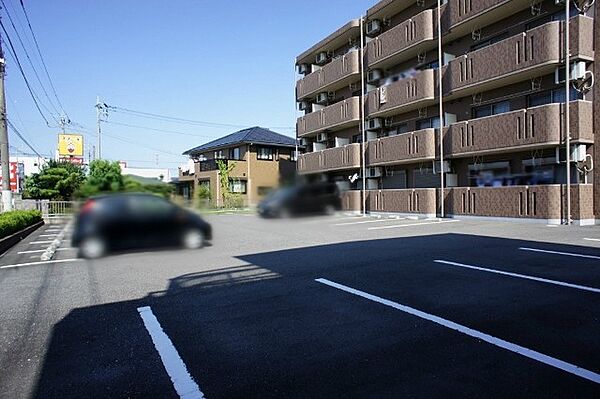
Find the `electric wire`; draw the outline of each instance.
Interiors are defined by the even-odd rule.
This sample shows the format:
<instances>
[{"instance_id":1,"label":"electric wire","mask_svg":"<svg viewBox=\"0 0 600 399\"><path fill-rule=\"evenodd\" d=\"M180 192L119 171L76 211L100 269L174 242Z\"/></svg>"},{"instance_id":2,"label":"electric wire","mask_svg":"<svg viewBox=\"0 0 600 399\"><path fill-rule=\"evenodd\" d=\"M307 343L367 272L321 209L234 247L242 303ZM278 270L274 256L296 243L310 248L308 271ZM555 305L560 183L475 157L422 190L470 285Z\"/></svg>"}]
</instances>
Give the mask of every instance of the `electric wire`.
<instances>
[{"instance_id":1,"label":"electric wire","mask_svg":"<svg viewBox=\"0 0 600 399\"><path fill-rule=\"evenodd\" d=\"M9 35L1 19L0 20L0 26L5 34L8 41L9 47L9 51L14 59L23 78L30 94L33 100L37 110L42 118L45 122L48 127L50 127L50 123L42 111L40 105L36 96L29 82L18 57L15 50Z\"/></svg>"},{"instance_id":2,"label":"electric wire","mask_svg":"<svg viewBox=\"0 0 600 399\"><path fill-rule=\"evenodd\" d=\"M42 90L50 105L54 110L56 114L60 114L60 112L50 97L35 67L33 62L21 37L15 25L12 17L5 5L4 0L0 0L0 1L3 7L16 36L24 51L24 53Z\"/></svg>"},{"instance_id":3,"label":"electric wire","mask_svg":"<svg viewBox=\"0 0 600 399\"><path fill-rule=\"evenodd\" d=\"M132 140L122 139L124 138L102 132L102 135L117 140L130 144L132 144L149 149L157 152L166 154L179 157L183 157L182 155L149 146L140 143Z\"/></svg>"},{"instance_id":4,"label":"electric wire","mask_svg":"<svg viewBox=\"0 0 600 399\"><path fill-rule=\"evenodd\" d=\"M148 127L144 126L127 124L125 123L110 121L102 121L104 123L121 126L134 128L147 130L165 133L169 133L182 135L189 136L205 138L210 139L215 138L215 136L197 135L199 134L188 133L177 131L167 130Z\"/></svg>"},{"instance_id":5,"label":"electric wire","mask_svg":"<svg viewBox=\"0 0 600 399\"><path fill-rule=\"evenodd\" d=\"M6 119L7 124L8 124L14 133L20 138L23 143L35 153L38 157L43 158L43 157L25 138L10 120Z\"/></svg>"},{"instance_id":6,"label":"electric wire","mask_svg":"<svg viewBox=\"0 0 600 399\"><path fill-rule=\"evenodd\" d=\"M64 114L68 119L68 115L63 106L59 98L52 79L50 75L40 49L38 41L34 31L31 24L28 14L24 5L23 0L19 0L27 22L27 24L32 35L34 43L41 61L44 70L53 93L59 106Z\"/></svg>"}]
</instances>

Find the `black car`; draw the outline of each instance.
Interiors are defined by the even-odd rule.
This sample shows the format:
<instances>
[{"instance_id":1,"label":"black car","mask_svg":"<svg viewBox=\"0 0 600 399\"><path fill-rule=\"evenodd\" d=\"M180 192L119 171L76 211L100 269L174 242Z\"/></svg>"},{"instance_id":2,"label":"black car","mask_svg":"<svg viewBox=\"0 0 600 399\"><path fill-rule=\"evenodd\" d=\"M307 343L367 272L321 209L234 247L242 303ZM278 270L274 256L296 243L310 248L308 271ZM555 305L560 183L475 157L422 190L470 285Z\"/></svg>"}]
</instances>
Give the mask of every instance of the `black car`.
<instances>
[{"instance_id":1,"label":"black car","mask_svg":"<svg viewBox=\"0 0 600 399\"><path fill-rule=\"evenodd\" d=\"M284 217L295 216L305 214L317 214L319 213L332 214L336 211L341 210L341 200L338 186L334 183L315 183L283 188L276 191L271 194L258 205L258 214L264 217Z\"/></svg>"},{"instance_id":2,"label":"black car","mask_svg":"<svg viewBox=\"0 0 600 399\"><path fill-rule=\"evenodd\" d=\"M192 249L202 247L205 242L212 239L212 227L198 215L184 209L163 198L150 194L115 194L90 198L81 208L76 220L72 238L72 245L79 248L80 255L87 258L97 258L112 250L139 248L172 246L177 245Z\"/></svg>"}]
</instances>

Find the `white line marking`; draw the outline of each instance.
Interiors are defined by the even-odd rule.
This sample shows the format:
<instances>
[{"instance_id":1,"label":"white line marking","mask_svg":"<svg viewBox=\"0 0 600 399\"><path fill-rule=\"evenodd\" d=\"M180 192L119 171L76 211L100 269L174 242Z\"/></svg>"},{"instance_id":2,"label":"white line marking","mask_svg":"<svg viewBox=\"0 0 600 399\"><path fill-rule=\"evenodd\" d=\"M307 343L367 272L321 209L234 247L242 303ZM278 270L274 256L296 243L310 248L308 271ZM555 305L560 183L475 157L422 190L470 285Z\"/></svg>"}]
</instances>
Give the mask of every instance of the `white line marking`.
<instances>
[{"instance_id":1,"label":"white line marking","mask_svg":"<svg viewBox=\"0 0 600 399\"><path fill-rule=\"evenodd\" d=\"M596 238L583 238L584 240L591 241L599 242L600 240L600 239Z\"/></svg>"},{"instance_id":2,"label":"white line marking","mask_svg":"<svg viewBox=\"0 0 600 399\"><path fill-rule=\"evenodd\" d=\"M465 268L481 271L499 274L514 277L526 279L541 282L572 288L588 291L596 293L600 293L600 289L591 287L568 283L560 281L547 279L538 277L514 273L491 269L459 263L449 261L441 260L434 260L434 262L449 265Z\"/></svg>"},{"instance_id":3,"label":"white line marking","mask_svg":"<svg viewBox=\"0 0 600 399\"><path fill-rule=\"evenodd\" d=\"M29 262L25 263L8 265L0 266L0 269L11 268L21 267L25 266L38 265L43 264L58 263L69 262L82 261L82 259L77 259L76 258L72 259L56 260L45 261Z\"/></svg>"},{"instance_id":4,"label":"white line marking","mask_svg":"<svg viewBox=\"0 0 600 399\"><path fill-rule=\"evenodd\" d=\"M439 224L446 223L450 223L459 222L459 220L447 220L445 221L425 222L419 223L415 223L396 225L389 226L371 227L367 229L370 230L377 230L388 229L404 227L416 226L425 225Z\"/></svg>"},{"instance_id":5,"label":"white line marking","mask_svg":"<svg viewBox=\"0 0 600 399\"><path fill-rule=\"evenodd\" d=\"M527 251L544 253L562 255L575 257L579 257L592 259L596 259L600 260L600 256L597 256L581 254L565 252L562 252L546 250L531 248L523 247L518 248L521 250Z\"/></svg>"},{"instance_id":6,"label":"white line marking","mask_svg":"<svg viewBox=\"0 0 600 399\"><path fill-rule=\"evenodd\" d=\"M58 233L54 234L42 234L37 237L54 237L58 236Z\"/></svg>"},{"instance_id":7,"label":"white line marking","mask_svg":"<svg viewBox=\"0 0 600 399\"><path fill-rule=\"evenodd\" d=\"M35 241L29 242L29 245L38 244L46 244L54 242L51 240L49 241Z\"/></svg>"},{"instance_id":8,"label":"white line marking","mask_svg":"<svg viewBox=\"0 0 600 399\"><path fill-rule=\"evenodd\" d=\"M23 254L38 253L42 253L46 251L45 249L40 249L42 250L36 250L20 251L16 253L18 254ZM60 248L57 248L56 251L75 250L73 249L77 249L73 247L64 247Z\"/></svg>"},{"instance_id":9,"label":"white line marking","mask_svg":"<svg viewBox=\"0 0 600 399\"><path fill-rule=\"evenodd\" d=\"M371 223L389 222L393 222L401 220L405 220L407 218L395 218L393 219L383 219L371 220L355 222L350 222L334 224L334 226L340 226L355 225Z\"/></svg>"},{"instance_id":10,"label":"white line marking","mask_svg":"<svg viewBox=\"0 0 600 399\"><path fill-rule=\"evenodd\" d=\"M149 306L137 308L137 309L150 336L176 391L181 398L205 398L199 387L190 375L187 368L170 339L164 331Z\"/></svg>"},{"instance_id":11,"label":"white line marking","mask_svg":"<svg viewBox=\"0 0 600 399\"><path fill-rule=\"evenodd\" d=\"M315 279L315 281L349 293L384 305L421 318L481 340L502 348L548 365L578 376L596 383L600 385L600 375L594 372L538 352L518 345L470 328L465 326L419 310L373 295L367 293L323 278Z\"/></svg>"}]
</instances>

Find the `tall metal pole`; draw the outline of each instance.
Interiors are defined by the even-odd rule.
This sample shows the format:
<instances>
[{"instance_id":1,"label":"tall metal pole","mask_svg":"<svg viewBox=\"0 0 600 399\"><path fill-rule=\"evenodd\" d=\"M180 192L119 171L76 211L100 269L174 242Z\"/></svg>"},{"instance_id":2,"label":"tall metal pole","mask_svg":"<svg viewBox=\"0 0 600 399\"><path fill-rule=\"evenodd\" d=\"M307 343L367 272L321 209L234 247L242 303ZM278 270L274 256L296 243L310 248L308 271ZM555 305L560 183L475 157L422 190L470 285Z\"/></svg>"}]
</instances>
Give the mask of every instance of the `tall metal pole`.
<instances>
[{"instance_id":1,"label":"tall metal pole","mask_svg":"<svg viewBox=\"0 0 600 399\"><path fill-rule=\"evenodd\" d=\"M2 199L3 211L8 211L12 210L12 193L10 189L10 159L8 138L6 109L4 80L5 74L5 60L0 40L0 157L2 181Z\"/></svg>"},{"instance_id":2,"label":"tall metal pole","mask_svg":"<svg viewBox=\"0 0 600 399\"><path fill-rule=\"evenodd\" d=\"M440 163L440 217L445 217L444 194L445 177L444 174L444 149L443 140L444 130L443 98L442 75L443 58L442 49L442 39L441 16L441 0L438 0L437 15L438 52L438 81L439 125L440 123L439 132L439 141Z\"/></svg>"},{"instance_id":3,"label":"tall metal pole","mask_svg":"<svg viewBox=\"0 0 600 399\"><path fill-rule=\"evenodd\" d=\"M565 0L565 11L566 15L565 20L565 98L565 124L566 146L566 206L567 210L566 215L566 224L571 225L571 167L570 140L570 60L570 42L569 38L570 28L570 0Z\"/></svg>"},{"instance_id":4,"label":"tall metal pole","mask_svg":"<svg viewBox=\"0 0 600 399\"><path fill-rule=\"evenodd\" d=\"M97 109L97 154L96 159L101 159L101 111L102 105L101 105L99 96L97 96L96 111Z\"/></svg>"},{"instance_id":5,"label":"tall metal pole","mask_svg":"<svg viewBox=\"0 0 600 399\"><path fill-rule=\"evenodd\" d=\"M366 218L366 143L365 120L365 71L364 62L365 64L364 55L365 40L364 29L364 16L361 16L360 20L361 42L360 56L361 60L360 64L361 66L361 99L360 97L361 104L361 127L362 141L361 145L362 161L362 213Z\"/></svg>"}]
</instances>

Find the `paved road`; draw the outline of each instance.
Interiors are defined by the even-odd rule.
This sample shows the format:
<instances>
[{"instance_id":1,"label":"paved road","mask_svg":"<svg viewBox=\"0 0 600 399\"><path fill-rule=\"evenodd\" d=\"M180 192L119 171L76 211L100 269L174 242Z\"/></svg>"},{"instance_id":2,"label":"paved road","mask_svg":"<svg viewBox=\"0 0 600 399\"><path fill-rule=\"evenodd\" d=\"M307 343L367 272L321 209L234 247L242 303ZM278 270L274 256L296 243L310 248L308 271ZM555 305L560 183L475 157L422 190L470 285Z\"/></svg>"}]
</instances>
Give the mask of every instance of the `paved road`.
<instances>
[{"instance_id":1,"label":"paved road","mask_svg":"<svg viewBox=\"0 0 600 399\"><path fill-rule=\"evenodd\" d=\"M452 221L366 219L343 216L303 219L287 222L259 219L250 215L211 216L216 239L211 246L198 251L159 251L115 255L96 261L72 261L75 252L67 247L55 256L64 262L17 266L37 260L38 253L18 253L45 249L41 234L54 234L45 226L0 258L0 279L0 397L208 397L600 397L600 227L551 227L529 224Z\"/></svg>"}]
</instances>

